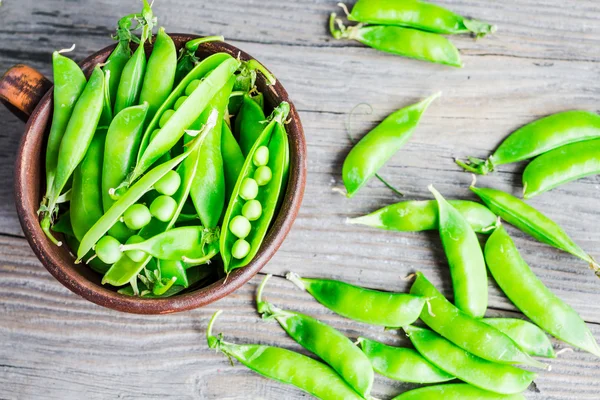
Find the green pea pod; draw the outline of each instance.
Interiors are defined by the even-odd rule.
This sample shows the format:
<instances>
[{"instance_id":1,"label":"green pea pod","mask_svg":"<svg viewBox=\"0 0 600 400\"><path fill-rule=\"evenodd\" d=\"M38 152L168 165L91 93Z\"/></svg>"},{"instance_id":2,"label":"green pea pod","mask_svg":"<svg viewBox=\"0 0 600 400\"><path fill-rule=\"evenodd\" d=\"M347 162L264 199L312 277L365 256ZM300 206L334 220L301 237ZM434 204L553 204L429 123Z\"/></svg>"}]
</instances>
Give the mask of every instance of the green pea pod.
<instances>
[{"instance_id":1,"label":"green pea pod","mask_svg":"<svg viewBox=\"0 0 600 400\"><path fill-rule=\"evenodd\" d=\"M121 245L121 251L140 250L161 260L181 261L185 258L199 258L205 256L204 246L206 229L201 226L187 226L185 227L175 228L159 234L150 238L143 242Z\"/></svg>"},{"instance_id":2,"label":"green pea pod","mask_svg":"<svg viewBox=\"0 0 600 400\"><path fill-rule=\"evenodd\" d=\"M241 171L243 169L245 158L238 143L235 139L227 123L222 123L221 149L224 169L225 187L225 200L229 200Z\"/></svg>"},{"instance_id":3,"label":"green pea pod","mask_svg":"<svg viewBox=\"0 0 600 400\"><path fill-rule=\"evenodd\" d=\"M177 53L174 42L161 26L158 32L152 52L148 60L140 95L140 104L146 102L149 104L148 117L151 119L170 94L173 88L175 73L177 62Z\"/></svg>"},{"instance_id":4,"label":"green pea pod","mask_svg":"<svg viewBox=\"0 0 600 400\"><path fill-rule=\"evenodd\" d=\"M589 263L592 269L600 274L600 269L592 257L579 247L558 224L525 202L505 192L499 190L488 188L479 188L471 186L471 190L480 197L485 204L497 215L510 224L540 241L567 252Z\"/></svg>"},{"instance_id":5,"label":"green pea pod","mask_svg":"<svg viewBox=\"0 0 600 400\"><path fill-rule=\"evenodd\" d=\"M363 26L362 24L347 27L337 18L336 13L331 13L329 26L331 35L336 39L344 39L355 40L374 49L393 54L424 61L462 68L463 66L458 49L445 37L434 33L396 26L374 25Z\"/></svg>"},{"instance_id":6,"label":"green pea pod","mask_svg":"<svg viewBox=\"0 0 600 400\"><path fill-rule=\"evenodd\" d=\"M103 214L101 190L102 170L106 132L105 130L98 130L95 135L81 164L76 168L73 176L72 197L70 205L70 212L72 228L76 238L80 241L89 229L101 218Z\"/></svg>"},{"instance_id":7,"label":"green pea pod","mask_svg":"<svg viewBox=\"0 0 600 400\"><path fill-rule=\"evenodd\" d=\"M286 349L263 345L238 345L223 341L221 335L213 337L212 328L216 319L222 311L217 311L213 316L207 328L207 340L209 348L218 350L231 358L235 358L245 366L261 375L279 382L292 385L322 400L343 400L362 399L360 395L353 390L333 369L325 364L303 355Z\"/></svg>"},{"instance_id":8,"label":"green pea pod","mask_svg":"<svg viewBox=\"0 0 600 400\"><path fill-rule=\"evenodd\" d=\"M108 130L104 153L104 161L102 171L102 202L105 212L108 211L115 201L110 195L114 190L127 176L134 166L143 131L145 121L148 111L148 104L145 103L139 106L132 106L121 111L113 120ZM134 233L121 222L117 222L109 231L110 235L116 238L121 242L125 241Z\"/></svg>"},{"instance_id":9,"label":"green pea pod","mask_svg":"<svg viewBox=\"0 0 600 400\"><path fill-rule=\"evenodd\" d=\"M439 225L438 210L438 206L435 200L427 201L405 201L390 205L363 216L349 219L346 221L351 224L356 224L369 226L375 228L403 232L414 232L430 230L437 230ZM461 214L475 232L480 233L491 233L497 221L497 216L485 206L471 201L461 200L448 200L448 203Z\"/></svg>"},{"instance_id":10,"label":"green pea pod","mask_svg":"<svg viewBox=\"0 0 600 400\"><path fill-rule=\"evenodd\" d=\"M454 306L429 282L421 272L416 272L416 279L411 288L410 293L428 298L428 307L424 308L420 316L421 320L433 330L459 347L477 356L492 362L503 364L522 364L538 368L546 368L546 365L533 359L527 354L508 336L478 319L471 317Z\"/></svg>"},{"instance_id":11,"label":"green pea pod","mask_svg":"<svg viewBox=\"0 0 600 400\"><path fill-rule=\"evenodd\" d=\"M263 131L266 118L262 108L248 93L243 96L243 101L238 114L235 120L235 124L234 128L235 134L239 139L240 147L244 156L247 156L256 141L262 132Z\"/></svg>"},{"instance_id":12,"label":"green pea pod","mask_svg":"<svg viewBox=\"0 0 600 400\"><path fill-rule=\"evenodd\" d=\"M96 243L119 219L126 210L143 196L147 192L152 189L154 184L170 171L178 165L200 145L204 139L208 128L216 123L216 116L213 116L209 121L199 136L194 141L189 143L188 149L182 154L165 163L158 166L147 173L137 182L129 188L125 194L119 198L94 226L89 230L81 241L80 247L78 251L78 262Z\"/></svg>"},{"instance_id":13,"label":"green pea pod","mask_svg":"<svg viewBox=\"0 0 600 400\"><path fill-rule=\"evenodd\" d=\"M421 117L432 101L439 97L441 93L437 93L418 103L399 110L393 113L361 139L352 149L344 161L342 174L348 197L353 197L360 188L368 182L378 171L411 137L419 123Z\"/></svg>"},{"instance_id":14,"label":"green pea pod","mask_svg":"<svg viewBox=\"0 0 600 400\"><path fill-rule=\"evenodd\" d=\"M127 62L131 59L131 51L128 40L120 40L108 58L103 68L105 74L109 76L108 81L108 91L110 95L111 103L111 109L114 109L114 104L116 100L119 83Z\"/></svg>"},{"instance_id":15,"label":"green pea pod","mask_svg":"<svg viewBox=\"0 0 600 400\"><path fill-rule=\"evenodd\" d=\"M61 142L67 127L70 118L73 112L77 101L86 86L86 79L81 69L75 62L68 58L61 55L63 51L54 51L52 58L54 82L53 97L54 102L52 123L48 139L46 154L46 197L50 196L57 167L59 150Z\"/></svg>"},{"instance_id":16,"label":"green pea pod","mask_svg":"<svg viewBox=\"0 0 600 400\"><path fill-rule=\"evenodd\" d=\"M151 166L156 161L173 147L183 135L185 131L197 120L208 105L210 101L228 81L240 64L241 63L237 60L229 56L226 60L221 63L211 72L206 77L175 112L165 125L148 144L143 153L138 153L138 161L127 182L129 185L133 182ZM184 80L180 85L186 83ZM144 135L148 134L148 129ZM158 112L156 116L160 116Z\"/></svg>"},{"instance_id":17,"label":"green pea pod","mask_svg":"<svg viewBox=\"0 0 600 400\"><path fill-rule=\"evenodd\" d=\"M60 216L59 216L56 222L52 227L53 232L64 234L62 235L67 236L75 237L71 223L70 215L70 211L68 210ZM69 247L75 249L77 248Z\"/></svg>"},{"instance_id":18,"label":"green pea pod","mask_svg":"<svg viewBox=\"0 0 600 400\"><path fill-rule=\"evenodd\" d=\"M473 33L479 38L496 31L496 26L479 21L468 19L438 5L418 0L401 1L391 0L359 0L353 7L352 12L347 16L350 21L382 25L392 25L403 26L441 34L452 34Z\"/></svg>"},{"instance_id":19,"label":"green pea pod","mask_svg":"<svg viewBox=\"0 0 600 400\"><path fill-rule=\"evenodd\" d=\"M282 102L274 111L269 121L247 157L235 187L223 220L222 227L228 227L233 218L242 214L242 208L245 202L240 195L241 186L245 178L253 177L257 168L253 162L253 157L257 149L262 146L268 146L270 156L267 165L272 172L272 177L268 183L260 188L256 197L262 206L262 213L259 219L253 222L251 229L246 239L250 246L250 250L244 258L239 259L232 257L232 248L237 238L230 230L225 228L221 235L220 244L220 250L224 265L224 271L228 274L234 269L244 267L254 258L260 247L270 225L278 204L279 198L285 184L284 179L289 168L289 145L286 131L283 124L290 110L288 103Z\"/></svg>"},{"instance_id":20,"label":"green pea pod","mask_svg":"<svg viewBox=\"0 0 600 400\"><path fill-rule=\"evenodd\" d=\"M359 337L357 342L362 350L369 359L373 367L374 371L388 378L400 381L424 384L444 382L455 379L455 377L443 371L425 359L416 351L410 348L394 347L372 340L363 337Z\"/></svg>"},{"instance_id":21,"label":"green pea pod","mask_svg":"<svg viewBox=\"0 0 600 400\"><path fill-rule=\"evenodd\" d=\"M497 166L526 160L568 144L600 138L600 115L588 111L574 110L554 114L537 120L522 127L510 134L487 160L469 157L467 161L456 160L458 165L471 172L484 175L495 170Z\"/></svg>"},{"instance_id":22,"label":"green pea pod","mask_svg":"<svg viewBox=\"0 0 600 400\"><path fill-rule=\"evenodd\" d=\"M482 321L504 333L512 339L525 351L530 355L549 358L555 358L556 356L551 342L545 332L535 325L527 321L521 319L505 318L483 318Z\"/></svg>"},{"instance_id":23,"label":"green pea pod","mask_svg":"<svg viewBox=\"0 0 600 400\"><path fill-rule=\"evenodd\" d=\"M147 62L144 47L145 40L142 40L133 55L124 67L119 84L116 95L114 110L115 115L122 111L124 109L137 104L139 99Z\"/></svg>"},{"instance_id":24,"label":"green pea pod","mask_svg":"<svg viewBox=\"0 0 600 400\"><path fill-rule=\"evenodd\" d=\"M437 400L441 399L448 400L525 400L524 396L520 394L505 395L483 390L471 385L470 384L449 384L424 387L411 390L393 398L392 400Z\"/></svg>"},{"instance_id":25,"label":"green pea pod","mask_svg":"<svg viewBox=\"0 0 600 400\"><path fill-rule=\"evenodd\" d=\"M536 377L535 373L517 368L512 366L495 363L476 356L461 348L434 332L425 329L412 326L407 326L403 328L417 351L430 362L446 372L455 376L459 379L481 389L502 394L516 394L524 391ZM455 329L461 329L457 325Z\"/></svg>"},{"instance_id":26,"label":"green pea pod","mask_svg":"<svg viewBox=\"0 0 600 400\"><path fill-rule=\"evenodd\" d=\"M566 145L546 153L538 157L528 164L523 173L523 198L528 199L567 183L588 176L600 174L600 139L597 139Z\"/></svg>"},{"instance_id":27,"label":"green pea pod","mask_svg":"<svg viewBox=\"0 0 600 400\"><path fill-rule=\"evenodd\" d=\"M292 338L305 348L316 355L328 364L352 387L364 398L369 398L374 378L373 368L367 356L345 336L334 328L309 316L294 312L282 310L263 300L262 293L267 282L271 275L267 275L258 289L256 299L258 313L262 315L263 319L275 319L288 334Z\"/></svg>"},{"instance_id":28,"label":"green pea pod","mask_svg":"<svg viewBox=\"0 0 600 400\"><path fill-rule=\"evenodd\" d=\"M199 61L198 57L196 55L197 50L201 44L216 41L224 41L224 36L208 36L200 38L194 39L187 42L185 46L180 49L180 55L179 55L175 73L175 78L174 82L176 86L192 71L194 67Z\"/></svg>"},{"instance_id":29,"label":"green pea pod","mask_svg":"<svg viewBox=\"0 0 600 400\"><path fill-rule=\"evenodd\" d=\"M434 195L438 204L439 222L439 233L449 265L453 284L455 305L462 311L473 317L483 317L487 309L488 297L487 272L483 252L475 233L460 212L452 207L434 187L430 184L429 189Z\"/></svg>"},{"instance_id":30,"label":"green pea pod","mask_svg":"<svg viewBox=\"0 0 600 400\"><path fill-rule=\"evenodd\" d=\"M565 303L547 288L531 270L520 254L510 237L503 226L499 226L487 241L485 248L485 255L489 270L502 290L521 312L537 325L555 337L573 346L577 347L600 357L600 348L584 321L570 306Z\"/></svg>"},{"instance_id":31,"label":"green pea pod","mask_svg":"<svg viewBox=\"0 0 600 400\"><path fill-rule=\"evenodd\" d=\"M368 324L389 327L399 327L411 324L419 318L425 304L425 299L421 296L402 293L385 292L367 289L336 280L302 278L294 273L288 273L285 277L301 289L307 291L319 302L336 313L350 319Z\"/></svg>"},{"instance_id":32,"label":"green pea pod","mask_svg":"<svg viewBox=\"0 0 600 400\"><path fill-rule=\"evenodd\" d=\"M182 261L163 260L159 260L158 265L162 277L171 281L174 277L174 284L185 288L189 287L189 283L188 278L185 267Z\"/></svg>"}]
</instances>

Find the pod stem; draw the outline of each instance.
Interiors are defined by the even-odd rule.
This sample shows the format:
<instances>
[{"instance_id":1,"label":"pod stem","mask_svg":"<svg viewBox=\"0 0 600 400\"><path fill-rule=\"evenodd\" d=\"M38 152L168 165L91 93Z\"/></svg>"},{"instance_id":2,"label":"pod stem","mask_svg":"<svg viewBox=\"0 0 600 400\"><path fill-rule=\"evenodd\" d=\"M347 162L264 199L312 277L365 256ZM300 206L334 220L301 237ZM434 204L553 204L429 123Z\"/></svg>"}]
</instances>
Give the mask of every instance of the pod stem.
<instances>
[{"instance_id":1,"label":"pod stem","mask_svg":"<svg viewBox=\"0 0 600 400\"><path fill-rule=\"evenodd\" d=\"M52 226L51 219L51 213L47 212L44 216L41 222L40 221L40 225L43 231L49 240L57 246L62 246L62 242L55 238L51 231L51 224Z\"/></svg>"},{"instance_id":2,"label":"pod stem","mask_svg":"<svg viewBox=\"0 0 600 400\"><path fill-rule=\"evenodd\" d=\"M277 81L275 77L260 63L256 60L252 59L246 62L245 61L246 66L249 70L254 71L252 70L260 71L261 73L265 78L269 86L275 85Z\"/></svg>"},{"instance_id":3,"label":"pod stem","mask_svg":"<svg viewBox=\"0 0 600 400\"><path fill-rule=\"evenodd\" d=\"M268 281L272 276L272 274L267 274L259 286L257 290L256 296L256 300L257 312L261 315L263 319L270 319L275 317L283 311L275 307L269 302L263 301L262 296L263 291Z\"/></svg>"},{"instance_id":4,"label":"pod stem","mask_svg":"<svg viewBox=\"0 0 600 400\"><path fill-rule=\"evenodd\" d=\"M340 2L337 3L337 4L344 12L347 18L350 14L350 13L347 7L344 3Z\"/></svg>"},{"instance_id":5,"label":"pod stem","mask_svg":"<svg viewBox=\"0 0 600 400\"><path fill-rule=\"evenodd\" d=\"M76 47L76 45L74 44L69 48L62 49L57 51L58 54L68 53L74 51Z\"/></svg>"},{"instance_id":6,"label":"pod stem","mask_svg":"<svg viewBox=\"0 0 600 400\"><path fill-rule=\"evenodd\" d=\"M217 318L222 314L222 310L219 310L214 313L209 322L206 333L207 341L209 348L218 350L219 352L222 341L222 334L217 335L219 336L214 336L212 333L213 326Z\"/></svg>"},{"instance_id":7,"label":"pod stem","mask_svg":"<svg viewBox=\"0 0 600 400\"><path fill-rule=\"evenodd\" d=\"M188 267L197 266L211 263L211 259L217 254L218 254L219 250L215 248L212 248L206 255L200 258L189 258L184 256L181 261L189 265L188 266Z\"/></svg>"},{"instance_id":8,"label":"pod stem","mask_svg":"<svg viewBox=\"0 0 600 400\"><path fill-rule=\"evenodd\" d=\"M300 276L296 273L292 272L288 272L285 276L286 279L290 281L302 290L306 291L306 287Z\"/></svg>"},{"instance_id":9,"label":"pod stem","mask_svg":"<svg viewBox=\"0 0 600 400\"><path fill-rule=\"evenodd\" d=\"M467 161L463 161L459 159L454 160L456 161L454 162L465 170L469 172L480 175L485 175L489 173L494 171L494 165L491 157L485 160L479 158L471 157L467 157Z\"/></svg>"},{"instance_id":10,"label":"pod stem","mask_svg":"<svg viewBox=\"0 0 600 400\"><path fill-rule=\"evenodd\" d=\"M185 45L185 49L190 52L195 53L198 49L200 44L217 41L225 41L224 36L218 35L214 35L216 36L208 36L195 39L188 41Z\"/></svg>"},{"instance_id":11,"label":"pod stem","mask_svg":"<svg viewBox=\"0 0 600 400\"><path fill-rule=\"evenodd\" d=\"M477 39L484 37L489 34L492 34L496 32L497 28L495 25L489 24L481 21L475 20L466 19L462 22L468 30L474 34Z\"/></svg>"}]
</instances>

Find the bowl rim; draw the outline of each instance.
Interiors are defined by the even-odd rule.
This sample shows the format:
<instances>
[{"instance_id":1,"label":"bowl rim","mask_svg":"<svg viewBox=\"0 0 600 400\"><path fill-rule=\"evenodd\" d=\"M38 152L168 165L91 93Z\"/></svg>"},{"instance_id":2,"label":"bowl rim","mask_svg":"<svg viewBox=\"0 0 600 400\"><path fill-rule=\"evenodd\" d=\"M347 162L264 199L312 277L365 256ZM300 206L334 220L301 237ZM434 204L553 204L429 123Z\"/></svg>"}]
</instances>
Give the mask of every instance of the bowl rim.
<instances>
[{"instance_id":1,"label":"bowl rim","mask_svg":"<svg viewBox=\"0 0 600 400\"><path fill-rule=\"evenodd\" d=\"M201 289L163 299L146 299L123 295L93 282L78 272L76 266L67 267L63 265L58 255L59 251L45 236L40 227L36 211L39 205L31 202L27 193L31 182L27 174L29 166L33 163L41 163L41 154L31 154L36 140L43 140L47 135L51 113L53 87L44 95L27 122L18 150L15 165L15 202L19 219L25 236L34 252L47 270L60 282L73 292L96 304L119 311L140 314L161 314L185 311L205 306L226 296L241 287L259 272L275 254L288 234L299 211L305 189L307 169L307 153L304 132L297 111L279 80L275 85L267 86L262 74L258 74L257 85L271 91L270 96L290 104L289 122L287 131L290 138L290 172L287 187L282 205L271 226L256 256L246 267L235 270L229 276ZM234 46L224 42L209 42L201 45L202 51L212 53L221 51L243 60L254 59L250 55ZM105 60L116 45L112 44L92 54L79 63L85 73L90 73L94 65ZM201 37L200 35L174 33L170 35L178 47L189 40Z\"/></svg>"}]
</instances>

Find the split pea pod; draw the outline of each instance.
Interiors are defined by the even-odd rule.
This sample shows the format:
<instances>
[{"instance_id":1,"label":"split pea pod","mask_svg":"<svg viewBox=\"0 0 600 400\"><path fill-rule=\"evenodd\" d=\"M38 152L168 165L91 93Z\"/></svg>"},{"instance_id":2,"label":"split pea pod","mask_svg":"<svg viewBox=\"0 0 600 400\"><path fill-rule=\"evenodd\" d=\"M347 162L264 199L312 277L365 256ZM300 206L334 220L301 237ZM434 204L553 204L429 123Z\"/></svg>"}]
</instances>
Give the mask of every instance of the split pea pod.
<instances>
[{"instance_id":1,"label":"split pea pod","mask_svg":"<svg viewBox=\"0 0 600 400\"><path fill-rule=\"evenodd\" d=\"M399 327L411 324L419 318L425 304L425 297L403 293L386 292L367 289L336 280L302 278L294 273L288 273L285 277L301 289L306 291L327 308L342 316L359 322L386 327Z\"/></svg>"},{"instance_id":2,"label":"split pea pod","mask_svg":"<svg viewBox=\"0 0 600 400\"><path fill-rule=\"evenodd\" d=\"M378 171L411 137L418 125L421 117L432 101L439 97L441 93L437 93L422 101L399 110L390 115L376 127L364 136L352 149L344 161L342 173L344 184L348 193L347 197L353 197L359 189L367 183Z\"/></svg>"},{"instance_id":3,"label":"split pea pod","mask_svg":"<svg viewBox=\"0 0 600 400\"><path fill-rule=\"evenodd\" d=\"M467 162L456 160L458 165L471 172L484 175L495 170L497 166L526 160L571 143L600 138L600 116L593 112L577 110L558 113L539 119L524 126L510 134L487 160L469 157Z\"/></svg>"},{"instance_id":4,"label":"split pea pod","mask_svg":"<svg viewBox=\"0 0 600 400\"><path fill-rule=\"evenodd\" d=\"M205 255L204 249L206 229L201 226L187 226L168 230L152 237L142 242L121 245L121 251L140 250L161 260L181 261L187 258L199 258Z\"/></svg>"},{"instance_id":5,"label":"split pea pod","mask_svg":"<svg viewBox=\"0 0 600 400\"><path fill-rule=\"evenodd\" d=\"M505 192L496 189L486 188L479 188L471 186L471 190L480 197L483 202L497 215L505 221L538 240L569 253L589 263L592 269L599 273L600 269L592 257L579 247L558 224L542 213L523 201Z\"/></svg>"},{"instance_id":6,"label":"split pea pod","mask_svg":"<svg viewBox=\"0 0 600 400\"><path fill-rule=\"evenodd\" d=\"M600 139L590 140L566 145L546 153L533 160L525 169L522 176L523 186L523 198L528 199L567 183L588 176L600 174Z\"/></svg>"},{"instance_id":7,"label":"split pea pod","mask_svg":"<svg viewBox=\"0 0 600 400\"><path fill-rule=\"evenodd\" d=\"M410 293L428 298L428 307L424 308L420 316L421 320L433 330L459 347L477 356L492 362L503 364L522 364L538 368L546 368L545 364L536 361L526 353L508 336L496 329L486 324L479 319L471 317L454 306L429 282L421 272L416 272L416 279L411 288Z\"/></svg>"},{"instance_id":8,"label":"split pea pod","mask_svg":"<svg viewBox=\"0 0 600 400\"><path fill-rule=\"evenodd\" d=\"M497 329L513 339L518 346L532 356L536 356L550 358L556 357L552 344L545 332L537 326L527 321L521 319L507 318L483 318L481 321Z\"/></svg>"},{"instance_id":9,"label":"split pea pod","mask_svg":"<svg viewBox=\"0 0 600 400\"><path fill-rule=\"evenodd\" d=\"M228 124L223 122L222 126L221 149L223 160L225 184L225 200L229 201L230 198L240 173L244 167L245 158L238 143L234 137Z\"/></svg>"},{"instance_id":10,"label":"split pea pod","mask_svg":"<svg viewBox=\"0 0 600 400\"><path fill-rule=\"evenodd\" d=\"M393 398L392 400L437 400L441 399L448 400L525 400L524 396L520 394L505 395L483 390L471 385L470 384L450 384L430 386L411 390Z\"/></svg>"},{"instance_id":11,"label":"split pea pod","mask_svg":"<svg viewBox=\"0 0 600 400\"><path fill-rule=\"evenodd\" d=\"M455 305L460 310L473 317L483 317L487 309L488 298L486 265L481 247L475 233L460 212L452 207L434 187L430 184L429 189L435 196L438 206L440 236L449 265L453 284Z\"/></svg>"},{"instance_id":12,"label":"split pea pod","mask_svg":"<svg viewBox=\"0 0 600 400\"><path fill-rule=\"evenodd\" d=\"M535 373L507 365L491 362L476 356L457 346L436 333L429 330L407 325L404 329L410 340L420 354L437 367L461 380L481 389L501 394L517 394L526 390L536 376ZM455 327L460 330L460 325Z\"/></svg>"},{"instance_id":13,"label":"split pea pod","mask_svg":"<svg viewBox=\"0 0 600 400\"><path fill-rule=\"evenodd\" d=\"M244 94L241 107L235 120L234 130L235 134L239 139L240 147L244 156L247 156L256 141L264 129L264 125L266 118L262 108L249 94Z\"/></svg>"},{"instance_id":14,"label":"split pea pod","mask_svg":"<svg viewBox=\"0 0 600 400\"><path fill-rule=\"evenodd\" d=\"M353 21L372 24L404 26L441 34L453 34L472 33L479 37L495 32L496 27L487 23L466 18L438 5L418 0L399 1L395 0L360 0L352 7L352 12L348 14L348 20Z\"/></svg>"},{"instance_id":15,"label":"split pea pod","mask_svg":"<svg viewBox=\"0 0 600 400\"><path fill-rule=\"evenodd\" d=\"M282 102L273 112L269 122L266 126L247 157L234 189L226 212L223 221L223 231L220 240L220 249L225 271L228 275L234 269L246 266L255 256L261 245L276 211L282 193L285 189L289 167L289 145L284 123L290 110L289 103Z\"/></svg>"},{"instance_id":16,"label":"split pea pod","mask_svg":"<svg viewBox=\"0 0 600 400\"><path fill-rule=\"evenodd\" d=\"M375 371L384 376L399 381L417 383L423 384L444 382L455 379L455 377L443 371L428 361L412 348L394 347L372 340L363 337L359 337L357 341L360 347L369 359Z\"/></svg>"},{"instance_id":17,"label":"split pea pod","mask_svg":"<svg viewBox=\"0 0 600 400\"><path fill-rule=\"evenodd\" d=\"M257 311L262 315L263 319L275 319L288 334L292 338L305 348L315 354L329 365L352 387L364 398L368 398L373 384L374 376L373 368L367 356L345 336L334 328L309 316L294 312L280 309L262 299L262 293L267 282L271 275L267 275L259 287L256 296Z\"/></svg>"},{"instance_id":18,"label":"split pea pod","mask_svg":"<svg viewBox=\"0 0 600 400\"><path fill-rule=\"evenodd\" d=\"M333 12L330 17L329 26L331 35L336 39L342 39L355 40L365 45L381 51L410 58L461 68L463 66L458 49L445 37L434 33L396 26L376 25L363 26L362 24L347 27L343 25L341 20L337 19L337 15Z\"/></svg>"},{"instance_id":19,"label":"split pea pod","mask_svg":"<svg viewBox=\"0 0 600 400\"><path fill-rule=\"evenodd\" d=\"M521 312L537 325L555 337L573 346L577 347L600 357L600 347L582 318L569 306L548 289L531 270L519 253L514 243L503 226L499 226L487 241L485 248L485 255L489 270L502 290Z\"/></svg>"},{"instance_id":20,"label":"split pea pod","mask_svg":"<svg viewBox=\"0 0 600 400\"><path fill-rule=\"evenodd\" d=\"M335 370L325 364L298 353L281 348L263 345L239 345L223 341L220 335L215 337L212 333L212 328L216 319L222 311L217 311L213 316L207 328L207 340L209 348L222 352L229 357L235 358L245 366L261 375L279 382L292 385L322 400L343 400L364 399L353 390L338 374Z\"/></svg>"}]
</instances>

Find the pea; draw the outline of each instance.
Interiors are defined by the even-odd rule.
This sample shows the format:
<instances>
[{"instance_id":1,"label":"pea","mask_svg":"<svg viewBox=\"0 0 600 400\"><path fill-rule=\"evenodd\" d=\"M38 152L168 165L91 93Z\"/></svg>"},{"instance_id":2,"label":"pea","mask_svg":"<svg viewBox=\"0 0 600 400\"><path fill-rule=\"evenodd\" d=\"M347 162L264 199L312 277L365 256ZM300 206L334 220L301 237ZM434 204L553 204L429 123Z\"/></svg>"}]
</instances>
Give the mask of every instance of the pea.
<instances>
[{"instance_id":1,"label":"pea","mask_svg":"<svg viewBox=\"0 0 600 400\"><path fill-rule=\"evenodd\" d=\"M268 147L263 145L258 148L255 153L253 157L253 162L255 166L260 167L260 166L264 166L268 163L269 159L269 149Z\"/></svg>"},{"instance_id":2,"label":"pea","mask_svg":"<svg viewBox=\"0 0 600 400\"><path fill-rule=\"evenodd\" d=\"M123 221L128 228L132 230L138 230L142 228L148 224L151 220L152 216L149 210L145 205L137 203L138 204L134 204L127 209L123 215Z\"/></svg>"},{"instance_id":3,"label":"pea","mask_svg":"<svg viewBox=\"0 0 600 400\"><path fill-rule=\"evenodd\" d=\"M231 220L229 227L230 231L238 238L243 239L247 237L251 229L251 225L249 221L246 217L238 215Z\"/></svg>"},{"instance_id":4,"label":"pea","mask_svg":"<svg viewBox=\"0 0 600 400\"><path fill-rule=\"evenodd\" d=\"M242 208L242 215L250 221L254 221L258 219L262 214L262 206L260 202L256 200L251 200L246 202Z\"/></svg>"},{"instance_id":5,"label":"pea","mask_svg":"<svg viewBox=\"0 0 600 400\"><path fill-rule=\"evenodd\" d=\"M170 196L174 195L180 186L181 182L181 178L179 174L175 171L171 170L162 178L154 185L154 189L160 194Z\"/></svg>"},{"instance_id":6,"label":"pea","mask_svg":"<svg viewBox=\"0 0 600 400\"><path fill-rule=\"evenodd\" d=\"M258 194L258 185L255 179L249 178L244 178L241 184L239 192L240 196L245 200L251 200L255 199Z\"/></svg>"},{"instance_id":7,"label":"pea","mask_svg":"<svg viewBox=\"0 0 600 400\"><path fill-rule=\"evenodd\" d=\"M173 198L168 196L163 195L158 197L151 203L150 208L150 212L154 217L163 222L166 222L172 219L176 211L177 206L177 202Z\"/></svg>"},{"instance_id":8,"label":"pea","mask_svg":"<svg viewBox=\"0 0 600 400\"><path fill-rule=\"evenodd\" d=\"M127 250L129 251L125 251L125 255L129 257L132 261L137 262L141 262L147 255L146 253L140 250ZM139 243L144 242L144 240L141 236L137 235L133 235L126 241L126 245Z\"/></svg>"},{"instance_id":9,"label":"pea","mask_svg":"<svg viewBox=\"0 0 600 400\"><path fill-rule=\"evenodd\" d=\"M166 125L168 121L172 116L175 112L174 110L170 109L164 112L159 121L159 127L162 128Z\"/></svg>"},{"instance_id":10,"label":"pea","mask_svg":"<svg viewBox=\"0 0 600 400\"><path fill-rule=\"evenodd\" d=\"M96 245L95 250L98 258L103 262L107 264L113 264L117 262L122 256L122 252L120 248L121 244L119 241L111 236L106 235L99 240Z\"/></svg>"},{"instance_id":11,"label":"pea","mask_svg":"<svg viewBox=\"0 0 600 400\"><path fill-rule=\"evenodd\" d=\"M178 109L185 101L188 97L189 96L182 96L175 102L174 106L174 110L178 110Z\"/></svg>"},{"instance_id":12,"label":"pea","mask_svg":"<svg viewBox=\"0 0 600 400\"><path fill-rule=\"evenodd\" d=\"M259 186L263 186L267 184L271 181L272 177L272 173L271 169L267 166L261 166L255 171L254 178Z\"/></svg>"},{"instance_id":13,"label":"pea","mask_svg":"<svg viewBox=\"0 0 600 400\"><path fill-rule=\"evenodd\" d=\"M185 94L186 96L190 96L195 89L196 89L201 82L201 80L197 79L195 79L189 83L185 90Z\"/></svg>"},{"instance_id":14,"label":"pea","mask_svg":"<svg viewBox=\"0 0 600 400\"><path fill-rule=\"evenodd\" d=\"M246 240L242 239L238 239L233 245L232 250L232 256L237 259L241 259L245 257L250 251L250 245Z\"/></svg>"},{"instance_id":15,"label":"pea","mask_svg":"<svg viewBox=\"0 0 600 400\"><path fill-rule=\"evenodd\" d=\"M156 128L158 129L156 129L151 133L150 137L150 141L152 141L156 135L160 132L160 129Z\"/></svg>"}]
</instances>

